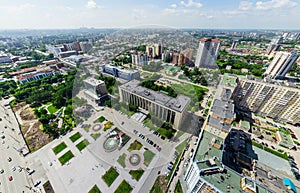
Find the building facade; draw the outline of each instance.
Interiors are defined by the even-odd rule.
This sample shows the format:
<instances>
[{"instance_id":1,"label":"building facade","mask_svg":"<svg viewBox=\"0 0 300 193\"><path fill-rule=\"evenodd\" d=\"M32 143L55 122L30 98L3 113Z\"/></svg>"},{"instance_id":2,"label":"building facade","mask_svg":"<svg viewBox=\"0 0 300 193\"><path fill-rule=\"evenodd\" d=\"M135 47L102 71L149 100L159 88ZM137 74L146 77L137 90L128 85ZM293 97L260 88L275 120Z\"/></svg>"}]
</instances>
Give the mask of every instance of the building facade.
<instances>
[{"instance_id":1,"label":"building facade","mask_svg":"<svg viewBox=\"0 0 300 193\"><path fill-rule=\"evenodd\" d=\"M112 64L103 64L102 67L102 72L109 74L122 79L127 80L139 79L140 77L140 73L138 71L134 70L128 70L123 68L117 67Z\"/></svg>"},{"instance_id":2,"label":"building facade","mask_svg":"<svg viewBox=\"0 0 300 193\"><path fill-rule=\"evenodd\" d=\"M140 108L145 110L164 121L171 123L175 129L179 129L179 128L186 113L190 102L190 98L182 95L178 95L175 99L162 93L151 90L140 86L140 81L133 80L124 84L119 87L120 101L130 104L136 105Z\"/></svg>"},{"instance_id":3,"label":"building facade","mask_svg":"<svg viewBox=\"0 0 300 193\"><path fill-rule=\"evenodd\" d=\"M135 65L141 66L149 64L148 63L148 58L147 54L144 54L139 53L135 54L132 54L132 64Z\"/></svg>"},{"instance_id":4,"label":"building facade","mask_svg":"<svg viewBox=\"0 0 300 193\"><path fill-rule=\"evenodd\" d=\"M286 74L290 69L294 63L295 63L299 56L296 50L294 50L290 52L277 52L274 58L268 67L265 73L265 75L269 76L271 78L284 78Z\"/></svg>"},{"instance_id":5,"label":"building facade","mask_svg":"<svg viewBox=\"0 0 300 193\"><path fill-rule=\"evenodd\" d=\"M249 111L256 113L278 120L286 122L293 124L300 124L300 89L295 87L285 85L278 82L272 81L267 82L263 81L253 80L245 78L237 78L237 85L235 88L233 95L233 99L235 102L235 107L240 110Z\"/></svg>"},{"instance_id":6,"label":"building facade","mask_svg":"<svg viewBox=\"0 0 300 193\"><path fill-rule=\"evenodd\" d=\"M101 103L106 100L108 96L107 91L107 89L104 81L95 79L93 78L89 78L85 80L84 79L84 84L86 89L84 92L85 95L87 99L91 101L92 103L96 103L97 104Z\"/></svg>"},{"instance_id":7,"label":"building facade","mask_svg":"<svg viewBox=\"0 0 300 193\"><path fill-rule=\"evenodd\" d=\"M220 48L221 40L219 39L212 39L202 38L199 43L199 47L198 47L196 59L195 66L201 68L213 68L211 69L217 68L216 61L218 53Z\"/></svg>"}]
</instances>

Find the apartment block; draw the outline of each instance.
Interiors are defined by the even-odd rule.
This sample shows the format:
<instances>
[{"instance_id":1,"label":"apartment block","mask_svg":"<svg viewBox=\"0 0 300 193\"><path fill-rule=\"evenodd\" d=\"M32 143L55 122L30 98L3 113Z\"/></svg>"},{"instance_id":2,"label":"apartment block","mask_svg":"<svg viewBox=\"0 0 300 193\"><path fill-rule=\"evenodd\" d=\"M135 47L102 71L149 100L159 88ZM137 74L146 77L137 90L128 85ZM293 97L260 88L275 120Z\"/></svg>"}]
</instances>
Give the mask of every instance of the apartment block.
<instances>
[{"instance_id":1,"label":"apartment block","mask_svg":"<svg viewBox=\"0 0 300 193\"><path fill-rule=\"evenodd\" d=\"M287 122L293 124L300 124L300 89L293 85L286 85L285 83L277 81L267 79L263 80L257 80L246 78L237 78L237 85L234 90L233 97L235 103L235 107L240 110L249 111L263 115L272 118L276 120Z\"/></svg>"}]
</instances>

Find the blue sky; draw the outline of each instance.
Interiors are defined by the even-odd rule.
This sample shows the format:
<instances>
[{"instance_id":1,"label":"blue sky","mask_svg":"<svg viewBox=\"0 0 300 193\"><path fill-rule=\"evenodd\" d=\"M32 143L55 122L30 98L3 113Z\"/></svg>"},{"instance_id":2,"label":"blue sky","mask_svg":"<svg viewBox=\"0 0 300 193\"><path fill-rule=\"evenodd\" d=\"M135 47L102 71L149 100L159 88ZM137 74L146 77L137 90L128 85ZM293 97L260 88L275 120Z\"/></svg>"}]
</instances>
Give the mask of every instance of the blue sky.
<instances>
[{"instance_id":1,"label":"blue sky","mask_svg":"<svg viewBox=\"0 0 300 193\"><path fill-rule=\"evenodd\" d=\"M300 29L300 0L250 0L248 1L232 0L136 0L12 0L0 2L0 29L19 29L28 28L41 29L90 27L101 28L116 27L127 28L145 25L150 25L167 26L179 28L224 28L228 29L232 28L239 29Z\"/></svg>"}]
</instances>

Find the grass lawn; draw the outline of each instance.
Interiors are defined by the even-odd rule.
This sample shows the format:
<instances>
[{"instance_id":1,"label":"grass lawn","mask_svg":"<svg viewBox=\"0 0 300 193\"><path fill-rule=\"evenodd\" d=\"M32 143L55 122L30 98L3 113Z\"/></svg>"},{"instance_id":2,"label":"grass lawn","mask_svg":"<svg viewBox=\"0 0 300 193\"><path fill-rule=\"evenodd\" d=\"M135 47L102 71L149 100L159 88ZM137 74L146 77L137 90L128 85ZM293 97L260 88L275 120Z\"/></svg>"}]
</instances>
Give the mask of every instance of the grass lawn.
<instances>
[{"instance_id":1,"label":"grass lawn","mask_svg":"<svg viewBox=\"0 0 300 193\"><path fill-rule=\"evenodd\" d=\"M70 137L69 137L72 142L74 142L79 139L82 135L78 132L74 134Z\"/></svg>"},{"instance_id":2,"label":"grass lawn","mask_svg":"<svg viewBox=\"0 0 300 193\"><path fill-rule=\"evenodd\" d=\"M112 166L102 177L102 178L106 184L110 187L111 185L119 175L119 174Z\"/></svg>"},{"instance_id":3,"label":"grass lawn","mask_svg":"<svg viewBox=\"0 0 300 193\"><path fill-rule=\"evenodd\" d=\"M112 127L113 125L113 123L109 121L110 122L105 123L104 127L104 131L106 131Z\"/></svg>"},{"instance_id":4,"label":"grass lawn","mask_svg":"<svg viewBox=\"0 0 300 193\"><path fill-rule=\"evenodd\" d=\"M98 185L94 185L90 191L87 193L101 193L101 192L97 186Z\"/></svg>"},{"instance_id":5,"label":"grass lawn","mask_svg":"<svg viewBox=\"0 0 300 193\"><path fill-rule=\"evenodd\" d=\"M61 164L63 165L67 162L72 158L74 157L74 155L70 150L64 154L60 157L58 158Z\"/></svg>"},{"instance_id":6,"label":"grass lawn","mask_svg":"<svg viewBox=\"0 0 300 193\"><path fill-rule=\"evenodd\" d=\"M93 133L92 132L91 137L95 139L93 140L95 140L101 136L101 134L99 133Z\"/></svg>"},{"instance_id":7,"label":"grass lawn","mask_svg":"<svg viewBox=\"0 0 300 193\"><path fill-rule=\"evenodd\" d=\"M132 143L131 143L128 149L128 151L136 150L140 150L142 147L143 145L138 141L136 140Z\"/></svg>"},{"instance_id":8,"label":"grass lawn","mask_svg":"<svg viewBox=\"0 0 300 193\"><path fill-rule=\"evenodd\" d=\"M176 133L175 138L179 139L185 132L184 132L180 130L179 129Z\"/></svg>"},{"instance_id":9,"label":"grass lawn","mask_svg":"<svg viewBox=\"0 0 300 193\"><path fill-rule=\"evenodd\" d=\"M80 150L78 151L80 151L84 149L85 147L89 145L89 142L85 139L83 140L75 146Z\"/></svg>"},{"instance_id":10,"label":"grass lawn","mask_svg":"<svg viewBox=\"0 0 300 193\"><path fill-rule=\"evenodd\" d=\"M160 180L161 176L158 176L155 182L150 191L150 193L164 193L164 191L160 188L162 187L160 183Z\"/></svg>"},{"instance_id":11,"label":"grass lawn","mask_svg":"<svg viewBox=\"0 0 300 193\"><path fill-rule=\"evenodd\" d=\"M147 150L143 153L144 157L144 163L146 166L150 166L148 165L150 164L152 160L155 155L154 153L149 150Z\"/></svg>"},{"instance_id":12,"label":"grass lawn","mask_svg":"<svg viewBox=\"0 0 300 193\"><path fill-rule=\"evenodd\" d=\"M105 121L106 119L106 118L102 116L100 117L94 121L94 123L99 122L101 123Z\"/></svg>"},{"instance_id":13,"label":"grass lawn","mask_svg":"<svg viewBox=\"0 0 300 193\"><path fill-rule=\"evenodd\" d=\"M175 147L177 148L175 148L179 155L180 155L188 143L188 138L186 139L177 146Z\"/></svg>"},{"instance_id":14,"label":"grass lawn","mask_svg":"<svg viewBox=\"0 0 300 193\"><path fill-rule=\"evenodd\" d=\"M89 130L91 126L92 125L88 125L84 127L84 130L87 132L89 132Z\"/></svg>"},{"instance_id":15,"label":"grass lawn","mask_svg":"<svg viewBox=\"0 0 300 193\"><path fill-rule=\"evenodd\" d=\"M132 177L138 181L139 181L139 180L142 176L144 172L144 170L143 169L139 169L137 170L133 170L129 171L129 173Z\"/></svg>"},{"instance_id":16,"label":"grass lawn","mask_svg":"<svg viewBox=\"0 0 300 193\"><path fill-rule=\"evenodd\" d=\"M48 112L49 110L50 114L53 114L59 110L54 106L52 105L48 107Z\"/></svg>"},{"instance_id":17,"label":"grass lawn","mask_svg":"<svg viewBox=\"0 0 300 193\"><path fill-rule=\"evenodd\" d=\"M60 144L56 146L52 149L55 154L56 155L66 148L68 146L63 142L61 143Z\"/></svg>"},{"instance_id":18,"label":"grass lawn","mask_svg":"<svg viewBox=\"0 0 300 193\"><path fill-rule=\"evenodd\" d=\"M174 193L183 193L183 190L180 182L178 179L178 181L175 188Z\"/></svg>"},{"instance_id":19,"label":"grass lawn","mask_svg":"<svg viewBox=\"0 0 300 193\"><path fill-rule=\"evenodd\" d=\"M126 155L124 152L118 159L117 161L124 169L126 166L125 161Z\"/></svg>"},{"instance_id":20,"label":"grass lawn","mask_svg":"<svg viewBox=\"0 0 300 193\"><path fill-rule=\"evenodd\" d=\"M114 193L129 193L134 189L130 186L129 182L128 184L125 180L123 180Z\"/></svg>"}]
</instances>

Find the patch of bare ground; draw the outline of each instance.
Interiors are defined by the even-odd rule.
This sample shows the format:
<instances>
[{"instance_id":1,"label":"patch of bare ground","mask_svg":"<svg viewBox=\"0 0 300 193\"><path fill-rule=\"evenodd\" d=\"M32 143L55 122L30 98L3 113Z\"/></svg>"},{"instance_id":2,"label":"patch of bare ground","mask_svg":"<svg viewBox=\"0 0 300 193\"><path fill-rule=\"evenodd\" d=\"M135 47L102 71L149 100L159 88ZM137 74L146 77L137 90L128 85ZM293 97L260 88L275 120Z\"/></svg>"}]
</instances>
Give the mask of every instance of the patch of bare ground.
<instances>
[{"instance_id":1,"label":"patch of bare ground","mask_svg":"<svg viewBox=\"0 0 300 193\"><path fill-rule=\"evenodd\" d=\"M52 137L51 137L46 133L44 133L41 129L41 124L38 120L38 119L35 115L33 110L30 106L23 102L19 103L14 106L14 112L16 113L17 117L20 121L19 121L21 125L21 130L28 145L31 151L35 151L39 149L51 141L52 141Z\"/></svg>"}]
</instances>

